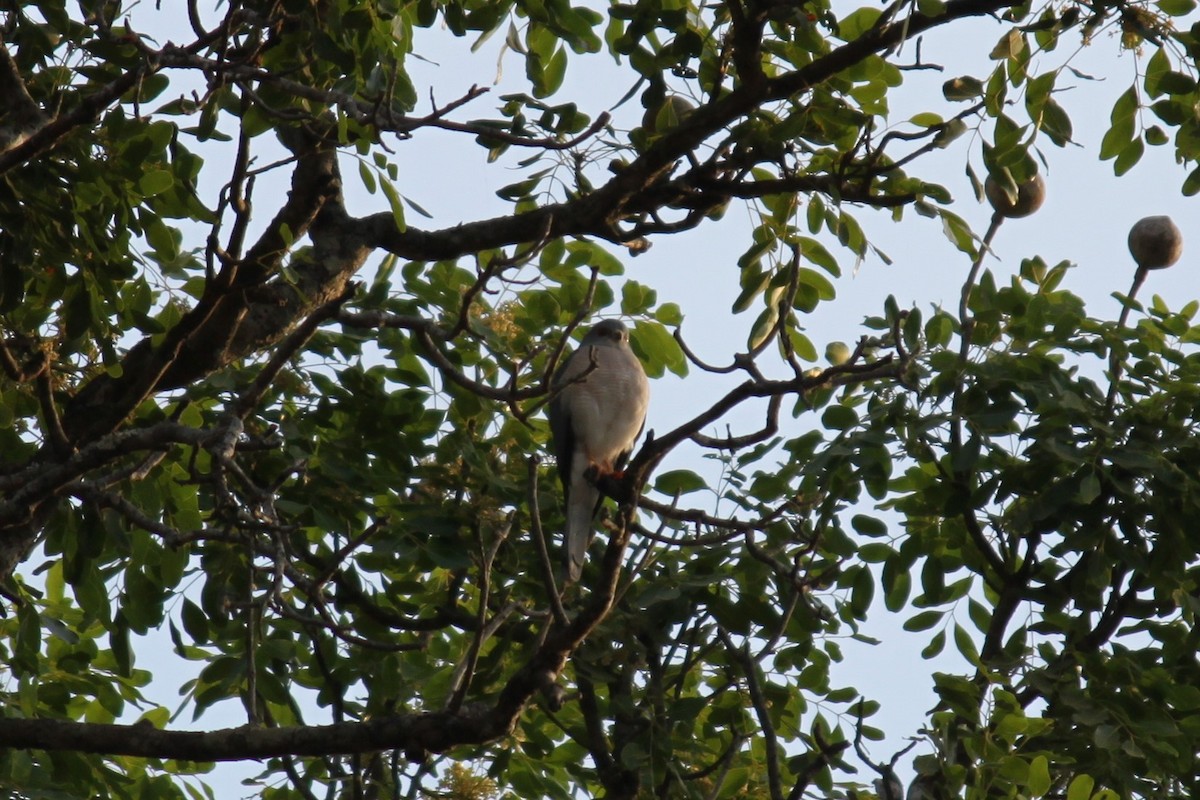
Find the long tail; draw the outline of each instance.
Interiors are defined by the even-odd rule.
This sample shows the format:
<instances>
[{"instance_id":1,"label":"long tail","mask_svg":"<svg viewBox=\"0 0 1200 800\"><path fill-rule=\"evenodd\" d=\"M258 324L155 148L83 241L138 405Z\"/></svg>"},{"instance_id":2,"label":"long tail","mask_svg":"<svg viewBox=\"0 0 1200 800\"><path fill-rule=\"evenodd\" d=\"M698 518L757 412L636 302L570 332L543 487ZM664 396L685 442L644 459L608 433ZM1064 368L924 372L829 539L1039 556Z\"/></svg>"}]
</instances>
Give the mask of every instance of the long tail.
<instances>
[{"instance_id":1,"label":"long tail","mask_svg":"<svg viewBox=\"0 0 1200 800\"><path fill-rule=\"evenodd\" d=\"M600 498L599 491L589 482L581 476L579 480L573 481L569 494L565 532L564 559L569 581L573 583L578 581L593 532L593 520L597 504Z\"/></svg>"}]
</instances>

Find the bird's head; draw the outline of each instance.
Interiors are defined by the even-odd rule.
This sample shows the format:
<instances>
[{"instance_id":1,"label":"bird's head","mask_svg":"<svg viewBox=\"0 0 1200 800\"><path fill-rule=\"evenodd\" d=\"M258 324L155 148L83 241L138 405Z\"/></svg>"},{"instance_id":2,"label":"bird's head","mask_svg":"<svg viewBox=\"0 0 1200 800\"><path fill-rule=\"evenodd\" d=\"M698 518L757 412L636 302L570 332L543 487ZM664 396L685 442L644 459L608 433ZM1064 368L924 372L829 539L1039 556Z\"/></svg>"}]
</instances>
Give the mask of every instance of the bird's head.
<instances>
[{"instance_id":1,"label":"bird's head","mask_svg":"<svg viewBox=\"0 0 1200 800\"><path fill-rule=\"evenodd\" d=\"M629 332L625 324L616 319L606 319L599 322L589 330L582 341L582 345L588 346L606 344L627 345L629 341Z\"/></svg>"}]
</instances>

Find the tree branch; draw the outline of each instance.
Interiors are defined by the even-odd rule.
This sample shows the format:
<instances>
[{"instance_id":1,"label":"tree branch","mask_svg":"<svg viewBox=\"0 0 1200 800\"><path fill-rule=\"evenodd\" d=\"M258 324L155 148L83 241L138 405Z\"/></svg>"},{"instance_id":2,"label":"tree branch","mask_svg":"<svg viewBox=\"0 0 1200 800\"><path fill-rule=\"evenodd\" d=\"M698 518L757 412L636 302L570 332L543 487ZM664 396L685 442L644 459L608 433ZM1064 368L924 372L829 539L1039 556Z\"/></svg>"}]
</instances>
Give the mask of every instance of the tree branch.
<instances>
[{"instance_id":1,"label":"tree branch","mask_svg":"<svg viewBox=\"0 0 1200 800\"><path fill-rule=\"evenodd\" d=\"M16 64L2 39L0 39L0 156L11 148L21 144L46 123L46 117L38 105L29 94Z\"/></svg>"},{"instance_id":2,"label":"tree branch","mask_svg":"<svg viewBox=\"0 0 1200 800\"><path fill-rule=\"evenodd\" d=\"M27 123L41 119L36 116L21 125L26 128L14 140L20 142L5 150L0 148L0 175L43 155L57 146L62 140L76 129L95 122L107 107L154 70L144 66L133 69L85 96L67 112L31 130ZM0 74L5 73L4 64L0 60Z\"/></svg>"},{"instance_id":3,"label":"tree branch","mask_svg":"<svg viewBox=\"0 0 1200 800\"><path fill-rule=\"evenodd\" d=\"M513 721L484 707L470 706L457 713L432 712L391 716L366 721L275 728L247 726L203 732L158 730L146 724L124 725L85 723L53 719L0 719L0 747L54 751L69 751L191 761L235 761L277 757L364 753L394 748L410 752L441 752L457 745L488 742L505 734Z\"/></svg>"}]
</instances>

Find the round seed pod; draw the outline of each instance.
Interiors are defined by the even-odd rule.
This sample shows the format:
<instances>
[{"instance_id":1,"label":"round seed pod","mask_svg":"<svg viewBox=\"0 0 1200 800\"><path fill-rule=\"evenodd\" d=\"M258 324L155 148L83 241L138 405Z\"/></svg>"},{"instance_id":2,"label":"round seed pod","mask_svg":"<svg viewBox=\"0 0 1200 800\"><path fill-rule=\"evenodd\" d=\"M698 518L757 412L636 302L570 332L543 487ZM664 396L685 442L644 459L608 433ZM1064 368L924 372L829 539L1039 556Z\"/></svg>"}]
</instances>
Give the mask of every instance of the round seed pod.
<instances>
[{"instance_id":1,"label":"round seed pod","mask_svg":"<svg viewBox=\"0 0 1200 800\"><path fill-rule=\"evenodd\" d=\"M1133 224L1128 236L1128 245L1131 253L1138 266L1145 269L1158 269L1168 267L1177 262L1182 252L1182 233L1169 216L1148 216Z\"/></svg>"},{"instance_id":2,"label":"round seed pod","mask_svg":"<svg viewBox=\"0 0 1200 800\"><path fill-rule=\"evenodd\" d=\"M1008 218L1019 218L1031 215L1041 207L1045 199L1046 190L1044 180L1039 173L1017 186L1017 196L1014 201L990 175L985 180L984 193L994 210L1002 216Z\"/></svg>"}]
</instances>

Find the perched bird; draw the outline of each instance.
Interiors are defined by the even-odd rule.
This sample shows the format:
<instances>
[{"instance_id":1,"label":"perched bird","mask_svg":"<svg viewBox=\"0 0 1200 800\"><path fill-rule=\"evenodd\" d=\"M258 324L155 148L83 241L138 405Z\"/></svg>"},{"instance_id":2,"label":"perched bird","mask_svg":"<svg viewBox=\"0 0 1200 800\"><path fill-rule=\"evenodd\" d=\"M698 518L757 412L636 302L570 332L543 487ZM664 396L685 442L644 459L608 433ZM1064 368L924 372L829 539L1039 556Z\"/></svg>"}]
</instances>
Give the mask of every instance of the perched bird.
<instances>
[{"instance_id":1,"label":"perched bird","mask_svg":"<svg viewBox=\"0 0 1200 800\"><path fill-rule=\"evenodd\" d=\"M579 348L566 359L552 381L553 398L549 405L548 412L557 465L566 498L565 559L569 581L578 581L593 530L593 520L602 496L592 481L598 476L619 474L644 426L649 396L648 382L643 367L630 348L628 328L619 320L609 319L598 323L586 334ZM596 473L591 480L586 474L594 466Z\"/></svg>"}]
</instances>

